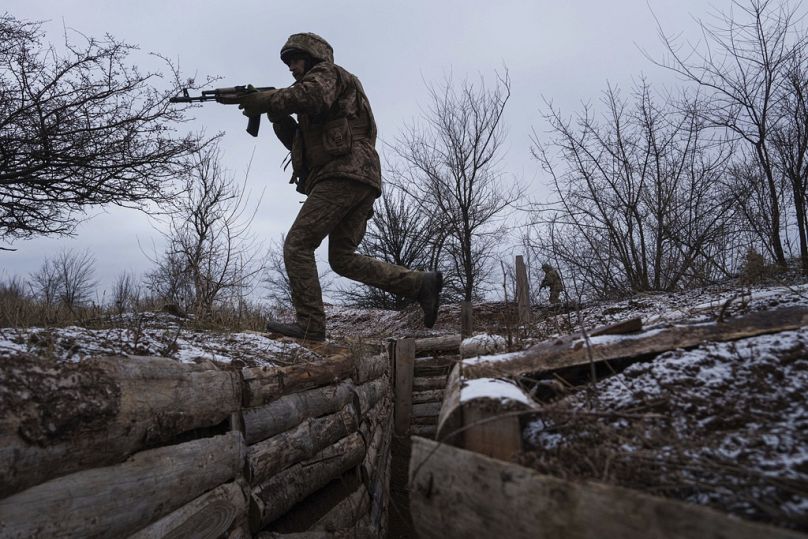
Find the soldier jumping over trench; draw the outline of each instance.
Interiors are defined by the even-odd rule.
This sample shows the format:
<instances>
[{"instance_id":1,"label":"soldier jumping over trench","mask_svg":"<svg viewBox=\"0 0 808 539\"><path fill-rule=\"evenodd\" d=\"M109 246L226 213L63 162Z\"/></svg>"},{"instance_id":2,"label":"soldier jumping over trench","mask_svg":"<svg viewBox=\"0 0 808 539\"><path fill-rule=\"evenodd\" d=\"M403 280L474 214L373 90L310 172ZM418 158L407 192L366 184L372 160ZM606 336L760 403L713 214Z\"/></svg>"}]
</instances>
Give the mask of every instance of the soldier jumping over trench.
<instances>
[{"instance_id":1,"label":"soldier jumping over trench","mask_svg":"<svg viewBox=\"0 0 808 539\"><path fill-rule=\"evenodd\" d=\"M334 62L332 47L321 37L311 32L291 35L280 51L281 60L287 65L295 80L290 87L251 93L234 100L248 117L267 113L278 138L291 153L293 172L292 181L307 197L286 237L284 245L284 260L290 284L297 321L291 325L273 321L267 322L268 331L288 336L319 341L325 340L325 315L314 252L325 237L329 238L328 258L332 269L343 276L397 295L416 299L423 310L425 327L432 327L436 321L442 282L442 273L415 271L355 253L364 235L375 199L381 195L381 176L379 156L375 149L377 130L369 101L358 78Z\"/></svg>"}]
</instances>

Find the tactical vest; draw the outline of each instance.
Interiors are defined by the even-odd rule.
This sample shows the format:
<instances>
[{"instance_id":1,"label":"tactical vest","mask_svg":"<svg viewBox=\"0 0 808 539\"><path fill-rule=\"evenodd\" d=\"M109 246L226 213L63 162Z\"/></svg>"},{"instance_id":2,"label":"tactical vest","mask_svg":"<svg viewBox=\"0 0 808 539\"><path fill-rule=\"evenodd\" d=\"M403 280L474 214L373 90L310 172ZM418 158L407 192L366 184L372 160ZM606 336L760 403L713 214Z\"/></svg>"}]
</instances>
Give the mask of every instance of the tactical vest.
<instances>
[{"instance_id":1,"label":"tactical vest","mask_svg":"<svg viewBox=\"0 0 808 539\"><path fill-rule=\"evenodd\" d=\"M344 88L329 110L316 116L306 115L298 115L300 135L295 142L292 154L292 164L300 185L309 171L322 166L335 159L351 153L352 147L355 142L363 140L375 141L376 127L369 101L358 78L339 66L335 66L339 77L338 86ZM353 98L356 94L357 111L346 110Z\"/></svg>"}]
</instances>

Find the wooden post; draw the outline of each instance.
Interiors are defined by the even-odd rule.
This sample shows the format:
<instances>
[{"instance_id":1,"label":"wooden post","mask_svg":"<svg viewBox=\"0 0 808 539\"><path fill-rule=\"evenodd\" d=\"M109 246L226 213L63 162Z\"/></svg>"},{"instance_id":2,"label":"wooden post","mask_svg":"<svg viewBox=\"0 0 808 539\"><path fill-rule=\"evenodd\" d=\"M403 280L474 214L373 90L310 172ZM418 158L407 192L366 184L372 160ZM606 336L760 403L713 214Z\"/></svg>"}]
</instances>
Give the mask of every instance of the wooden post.
<instances>
[{"instance_id":1,"label":"wooden post","mask_svg":"<svg viewBox=\"0 0 808 539\"><path fill-rule=\"evenodd\" d=\"M395 404L394 413L396 434L405 434L408 430L412 406L412 398L415 355L415 341L410 337L397 341L395 351Z\"/></svg>"},{"instance_id":2,"label":"wooden post","mask_svg":"<svg viewBox=\"0 0 808 539\"><path fill-rule=\"evenodd\" d=\"M522 254L516 257L516 292L518 307L518 314L520 326L530 323L529 283L525 264Z\"/></svg>"},{"instance_id":3,"label":"wooden post","mask_svg":"<svg viewBox=\"0 0 808 539\"><path fill-rule=\"evenodd\" d=\"M472 306L471 302L465 302L465 301L461 303L461 334L462 338L466 338L472 336L473 326L473 321Z\"/></svg>"}]
</instances>

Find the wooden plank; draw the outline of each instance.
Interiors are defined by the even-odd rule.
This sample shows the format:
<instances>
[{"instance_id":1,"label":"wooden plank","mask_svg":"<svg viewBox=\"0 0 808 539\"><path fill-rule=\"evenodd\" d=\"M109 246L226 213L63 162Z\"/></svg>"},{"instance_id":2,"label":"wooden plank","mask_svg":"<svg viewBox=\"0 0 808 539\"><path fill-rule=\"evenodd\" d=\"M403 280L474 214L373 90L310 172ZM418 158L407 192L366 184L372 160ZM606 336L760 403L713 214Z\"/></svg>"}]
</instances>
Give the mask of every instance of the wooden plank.
<instances>
[{"instance_id":1,"label":"wooden plank","mask_svg":"<svg viewBox=\"0 0 808 539\"><path fill-rule=\"evenodd\" d=\"M333 386L328 386L309 390L284 396L263 406L244 410L243 415L246 441L250 445L295 427L308 418L320 416L336 412L352 400L354 395L354 388L353 383L349 380Z\"/></svg>"},{"instance_id":2,"label":"wooden plank","mask_svg":"<svg viewBox=\"0 0 808 539\"><path fill-rule=\"evenodd\" d=\"M562 339L537 344L523 352L510 354L495 361L486 361L485 356L464 361L464 375L468 378L493 377L506 377L513 378L523 375L542 373L568 367L589 365L590 350L595 362L653 356L677 348L693 348L710 341L726 341L796 329L808 325L808 307L789 307L780 310L752 313L740 318L720 323L679 326L650 332L603 343L595 342L589 351L581 340L573 341Z\"/></svg>"},{"instance_id":3,"label":"wooden plank","mask_svg":"<svg viewBox=\"0 0 808 539\"><path fill-rule=\"evenodd\" d=\"M438 402L442 401L445 390L443 389L437 389L433 390L429 390L425 391L413 392L413 404L417 404L421 403L438 401Z\"/></svg>"},{"instance_id":4,"label":"wooden plank","mask_svg":"<svg viewBox=\"0 0 808 539\"><path fill-rule=\"evenodd\" d=\"M591 337L603 335L616 335L632 333L641 331L643 326L641 317L636 317L630 319L603 326L594 329L589 332L589 336Z\"/></svg>"},{"instance_id":5,"label":"wooden plank","mask_svg":"<svg viewBox=\"0 0 808 539\"><path fill-rule=\"evenodd\" d=\"M466 539L470 537L497 537L541 539L589 539L599 537L678 539L705 537L716 539L758 539L762 537L781 539L806 539L804 534L744 521L710 509L647 495L633 490L594 483L577 483L539 474L530 469L422 438L414 436L409 479L411 509L418 536L427 539Z\"/></svg>"},{"instance_id":6,"label":"wooden plank","mask_svg":"<svg viewBox=\"0 0 808 539\"><path fill-rule=\"evenodd\" d=\"M515 260L516 278L516 293L519 323L522 325L528 324L530 320L529 282L523 255L518 255Z\"/></svg>"},{"instance_id":7,"label":"wooden plank","mask_svg":"<svg viewBox=\"0 0 808 539\"><path fill-rule=\"evenodd\" d=\"M223 431L232 413L239 411L241 400L241 384L238 372L221 370L212 365L183 364L167 358L133 356L129 357L100 357L77 363L61 363L32 357L4 359L0 364L0 376L4 390L0 398L0 498L53 478L84 469L119 463L143 448L169 443L181 433L224 425Z\"/></svg>"},{"instance_id":8,"label":"wooden plank","mask_svg":"<svg viewBox=\"0 0 808 539\"><path fill-rule=\"evenodd\" d=\"M296 464L253 488L251 499L250 524L253 532L265 527L288 511L295 505L333 480L339 477L345 472L361 463L365 453L364 443L359 433L353 433L315 455L312 459Z\"/></svg>"},{"instance_id":9,"label":"wooden plank","mask_svg":"<svg viewBox=\"0 0 808 539\"><path fill-rule=\"evenodd\" d=\"M409 423L412 406L413 380L415 353L415 341L410 338L398 340L396 347L395 370L395 393L394 416L395 432L401 434L406 433Z\"/></svg>"},{"instance_id":10,"label":"wooden plank","mask_svg":"<svg viewBox=\"0 0 808 539\"><path fill-rule=\"evenodd\" d=\"M462 383L461 372L462 364L459 363L455 365L448 378L444 397L439 414L436 438L447 443L457 443L459 432L463 425L462 413L462 409L460 405L460 395L462 388Z\"/></svg>"},{"instance_id":11,"label":"wooden plank","mask_svg":"<svg viewBox=\"0 0 808 539\"><path fill-rule=\"evenodd\" d=\"M460 334L453 334L444 336L423 338L415 340L416 353L448 351L457 353L462 339Z\"/></svg>"},{"instance_id":12,"label":"wooden plank","mask_svg":"<svg viewBox=\"0 0 808 539\"><path fill-rule=\"evenodd\" d=\"M130 536L130 539L154 539L187 537L188 538L216 537L227 536L229 532L242 528L247 522L248 499L241 482L232 482L220 486L206 493Z\"/></svg>"},{"instance_id":13,"label":"wooden plank","mask_svg":"<svg viewBox=\"0 0 808 539\"><path fill-rule=\"evenodd\" d=\"M438 375L440 376L418 377L413 379L413 392L420 392L429 390L444 389L446 386L448 377L444 375Z\"/></svg>"},{"instance_id":14,"label":"wooden plank","mask_svg":"<svg viewBox=\"0 0 808 539\"><path fill-rule=\"evenodd\" d=\"M461 335L463 338L467 338L473 335L473 308L471 302L463 301L461 304L461 312L460 316L461 320Z\"/></svg>"},{"instance_id":15,"label":"wooden plank","mask_svg":"<svg viewBox=\"0 0 808 539\"><path fill-rule=\"evenodd\" d=\"M351 377L355 371L354 358L349 354L340 354L321 361L304 363L280 367L259 367L243 368L241 372L244 382L244 394L243 403L245 407L254 407L262 405L277 399L284 395L327 385L332 385L337 381Z\"/></svg>"},{"instance_id":16,"label":"wooden plank","mask_svg":"<svg viewBox=\"0 0 808 539\"><path fill-rule=\"evenodd\" d=\"M142 528L191 501L204 493L232 480L240 473L244 465L244 442L240 433L232 432L227 434L139 452L120 464L81 471L46 482L0 500L0 538L54 537L120 537Z\"/></svg>"},{"instance_id":17,"label":"wooden plank","mask_svg":"<svg viewBox=\"0 0 808 539\"><path fill-rule=\"evenodd\" d=\"M412 407L412 417L421 417L438 416L440 412L441 408L441 401L435 401L426 403L414 404Z\"/></svg>"},{"instance_id":18,"label":"wooden plank","mask_svg":"<svg viewBox=\"0 0 808 539\"><path fill-rule=\"evenodd\" d=\"M312 458L319 452L355 431L358 425L358 420L353 404L347 404L339 412L320 417L309 417L297 426L253 445L249 446L247 452L248 478L251 484L262 483L270 477L298 462Z\"/></svg>"},{"instance_id":19,"label":"wooden plank","mask_svg":"<svg viewBox=\"0 0 808 539\"><path fill-rule=\"evenodd\" d=\"M411 432L413 436L418 436L431 439L434 439L437 432L437 425L420 425L416 424L411 426Z\"/></svg>"}]
</instances>

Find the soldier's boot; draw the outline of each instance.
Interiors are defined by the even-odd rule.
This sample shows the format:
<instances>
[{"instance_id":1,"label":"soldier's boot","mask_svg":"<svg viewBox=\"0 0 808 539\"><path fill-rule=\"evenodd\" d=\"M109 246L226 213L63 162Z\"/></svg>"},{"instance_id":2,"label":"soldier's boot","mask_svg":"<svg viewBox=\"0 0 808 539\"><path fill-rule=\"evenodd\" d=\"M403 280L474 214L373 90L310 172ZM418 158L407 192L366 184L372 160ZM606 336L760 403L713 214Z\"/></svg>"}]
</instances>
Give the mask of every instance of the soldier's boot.
<instances>
[{"instance_id":1,"label":"soldier's boot","mask_svg":"<svg viewBox=\"0 0 808 539\"><path fill-rule=\"evenodd\" d=\"M440 295L443 284L443 279L441 271L429 272L425 274L417 299L424 313L424 325L428 328L432 328L436 322L440 300Z\"/></svg>"},{"instance_id":2,"label":"soldier's boot","mask_svg":"<svg viewBox=\"0 0 808 539\"><path fill-rule=\"evenodd\" d=\"M308 330L304 328L298 323L283 323L272 321L268 321L266 326L267 332L280 334L285 336L312 341L322 342L325 341L325 331L320 332Z\"/></svg>"}]
</instances>

